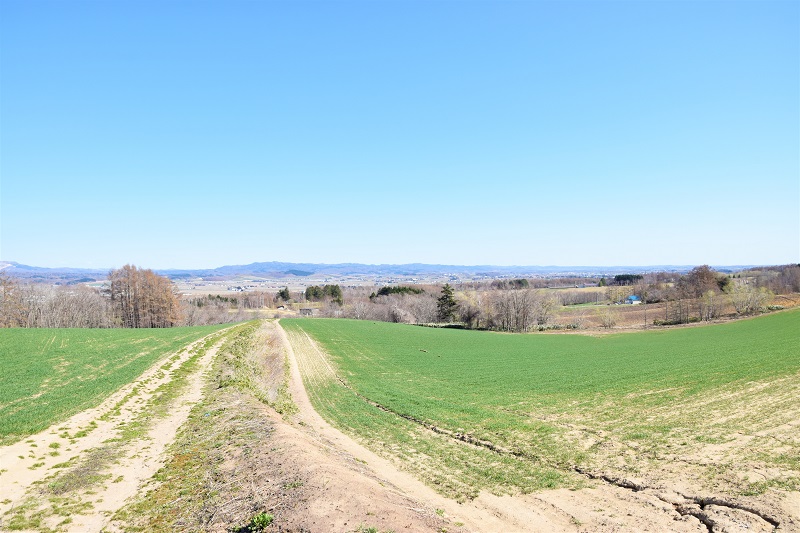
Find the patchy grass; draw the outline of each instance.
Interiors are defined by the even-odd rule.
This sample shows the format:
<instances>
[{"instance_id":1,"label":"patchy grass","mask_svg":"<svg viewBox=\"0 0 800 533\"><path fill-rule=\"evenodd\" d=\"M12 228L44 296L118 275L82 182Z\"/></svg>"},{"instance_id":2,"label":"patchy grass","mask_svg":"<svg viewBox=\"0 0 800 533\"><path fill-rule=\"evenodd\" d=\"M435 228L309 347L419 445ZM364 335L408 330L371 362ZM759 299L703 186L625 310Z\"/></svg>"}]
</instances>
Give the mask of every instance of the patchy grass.
<instances>
[{"instance_id":1,"label":"patchy grass","mask_svg":"<svg viewBox=\"0 0 800 533\"><path fill-rule=\"evenodd\" d=\"M113 518L115 523L124 525L125 531L169 531L173 530L204 531L222 520L224 524L244 524L238 531L259 531L267 527L272 511L253 514L254 509L271 509L270 499L284 484L263 479L258 471L265 443L269 441L272 430L271 424L264 418L262 403L272 404L268 391L275 391L280 387L267 372L263 357L276 346L262 341L261 322L251 322L237 327L228 337L218 353L210 378L205 386L204 400L195 406L168 451L170 458L154 477L159 484L144 497L122 508ZM253 467L230 470L232 457ZM284 357L281 350L276 357Z\"/></svg>"},{"instance_id":2,"label":"patchy grass","mask_svg":"<svg viewBox=\"0 0 800 533\"><path fill-rule=\"evenodd\" d=\"M113 478L113 464L121 458L126 448L146 435L154 423L168 414L175 401L186 389L189 377L197 370L200 358L215 344L220 340L220 335L229 335L230 331L208 337L205 342L194 347L189 356L181 365L173 370L171 379L160 386L135 418L119 427L121 437L104 441L101 445L73 458L69 461L57 464L51 468L56 472L36 484L40 486L36 493L26 497L22 505L17 506L6 514L10 527L45 530L53 523L53 517L64 516L67 521L71 515L90 512L93 506L84 496L95 493L99 487ZM98 426L93 420L73 437L80 438ZM111 483L121 482L123 477L117 476ZM70 522L66 521L55 527L57 529ZM177 363L178 357L172 357L171 362ZM58 443L53 443L49 447L58 448Z\"/></svg>"},{"instance_id":3,"label":"patchy grass","mask_svg":"<svg viewBox=\"0 0 800 533\"><path fill-rule=\"evenodd\" d=\"M0 337L0 351L3 355L3 371L0 375L0 445L5 445L42 430L78 412L95 406L121 386L132 381L157 360L185 345L226 326L154 329L5 329Z\"/></svg>"}]
</instances>

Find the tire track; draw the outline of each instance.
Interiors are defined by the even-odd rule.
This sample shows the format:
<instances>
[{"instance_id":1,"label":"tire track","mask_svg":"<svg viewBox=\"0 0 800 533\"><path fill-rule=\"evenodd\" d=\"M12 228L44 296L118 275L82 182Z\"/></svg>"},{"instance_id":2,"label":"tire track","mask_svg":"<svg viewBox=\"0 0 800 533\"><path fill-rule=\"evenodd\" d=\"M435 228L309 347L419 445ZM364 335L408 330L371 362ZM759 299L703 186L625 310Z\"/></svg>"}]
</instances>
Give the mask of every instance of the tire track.
<instances>
[{"instance_id":1,"label":"tire track","mask_svg":"<svg viewBox=\"0 0 800 533\"><path fill-rule=\"evenodd\" d=\"M90 494L81 494L78 499L83 507L90 509L86 515L73 515L68 530L93 531L102 529L107 514L121 506L125 499L136 494L143 481L151 476L159 466L158 457L188 414L191 405L199 399L200 390L199 381L213 359L228 328L205 337L188 345L172 355L158 361L133 382L123 387L104 401L100 406L78 413L71 418L23 441L0 448L0 464L4 470L0 476L0 492L5 500L0 504L0 528L4 528L18 509L30 504L31 500L41 501L42 483L62 475L105 448L119 454L119 463L103 470L108 474L116 476L117 482L103 487L91 486ZM165 417L156 420L144 436L132 442L119 442L125 426L152 415L149 409L161 389L175 378L177 372L194 359L198 359L198 366L188 379L189 387L174 402L175 407ZM217 340L215 345L199 357L199 352L210 339ZM55 450L49 454L38 456L50 450ZM58 527L57 522L48 527Z\"/></svg>"}]
</instances>

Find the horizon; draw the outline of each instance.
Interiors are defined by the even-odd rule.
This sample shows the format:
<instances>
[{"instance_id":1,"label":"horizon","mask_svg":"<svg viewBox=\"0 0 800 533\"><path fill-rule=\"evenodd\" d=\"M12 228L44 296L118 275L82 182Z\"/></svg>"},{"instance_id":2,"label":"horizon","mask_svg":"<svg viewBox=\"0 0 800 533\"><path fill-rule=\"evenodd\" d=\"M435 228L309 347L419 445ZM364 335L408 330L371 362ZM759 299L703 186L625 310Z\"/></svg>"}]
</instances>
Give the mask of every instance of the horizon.
<instances>
[{"instance_id":1,"label":"horizon","mask_svg":"<svg viewBox=\"0 0 800 533\"><path fill-rule=\"evenodd\" d=\"M252 263L265 256L291 257L296 263L423 264L515 266L550 265L780 265L800 262L800 5L796 2L445 2L264 2L186 3L121 0L112 3L42 0L0 2L0 117L0 259L31 265L97 269L130 263L161 270L207 269Z\"/></svg>"},{"instance_id":2,"label":"horizon","mask_svg":"<svg viewBox=\"0 0 800 533\"><path fill-rule=\"evenodd\" d=\"M692 264L625 264L593 265L587 264L565 265L548 264L536 265L463 264L423 263L419 262L405 263L361 263L353 262L331 263L280 261L276 260L268 261L259 261L243 264L225 264L212 267L162 268L155 266L142 265L131 262L119 265L92 268L88 268L65 265L55 266L32 265L15 261L0 260L3 263L39 269L60 270L79 270L100 271L116 269L128 264L141 268L160 272L177 271L192 271L215 270L232 267L246 267L256 265L267 265L271 264L291 266L322 266L339 267L344 266L379 267L394 267L413 266L436 267L480 268L521 269L527 268L540 269L546 269L550 268L564 270L572 268L579 269L619 269L623 268L632 269L654 269L658 268L679 269L689 269L705 265L711 268L753 268L779 266L797 264L792 262L776 264L759 263L739 264L712 264L708 263Z\"/></svg>"}]
</instances>

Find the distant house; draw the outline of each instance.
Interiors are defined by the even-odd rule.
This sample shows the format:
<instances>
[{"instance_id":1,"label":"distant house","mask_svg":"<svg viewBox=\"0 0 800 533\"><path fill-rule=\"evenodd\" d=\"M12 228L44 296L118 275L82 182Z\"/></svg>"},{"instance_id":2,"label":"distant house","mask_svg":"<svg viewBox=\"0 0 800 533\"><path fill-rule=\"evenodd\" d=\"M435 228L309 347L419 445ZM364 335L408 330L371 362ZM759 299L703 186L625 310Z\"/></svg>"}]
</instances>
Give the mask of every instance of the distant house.
<instances>
[{"instance_id":1,"label":"distant house","mask_svg":"<svg viewBox=\"0 0 800 533\"><path fill-rule=\"evenodd\" d=\"M314 309L312 308L300 308L299 311L300 316L312 316L313 314Z\"/></svg>"},{"instance_id":2,"label":"distant house","mask_svg":"<svg viewBox=\"0 0 800 533\"><path fill-rule=\"evenodd\" d=\"M626 298L625 302L626 304L635 305L640 304L642 303L641 299L637 296L635 295L631 295Z\"/></svg>"}]
</instances>

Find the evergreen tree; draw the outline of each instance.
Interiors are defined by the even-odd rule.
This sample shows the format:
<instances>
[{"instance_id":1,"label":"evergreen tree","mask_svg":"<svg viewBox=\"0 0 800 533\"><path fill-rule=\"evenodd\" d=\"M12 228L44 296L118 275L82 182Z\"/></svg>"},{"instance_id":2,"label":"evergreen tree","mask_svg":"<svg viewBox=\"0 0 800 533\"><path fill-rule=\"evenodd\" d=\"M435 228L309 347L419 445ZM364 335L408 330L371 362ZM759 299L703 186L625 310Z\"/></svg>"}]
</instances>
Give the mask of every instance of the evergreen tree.
<instances>
[{"instance_id":1,"label":"evergreen tree","mask_svg":"<svg viewBox=\"0 0 800 533\"><path fill-rule=\"evenodd\" d=\"M277 298L279 298L287 302L291 299L291 296L288 287L286 287L280 290L279 290L277 294Z\"/></svg>"},{"instance_id":2,"label":"evergreen tree","mask_svg":"<svg viewBox=\"0 0 800 533\"><path fill-rule=\"evenodd\" d=\"M456 313L457 304L453 295L453 289L449 284L445 284L442 290L441 296L437 300L437 317L440 322L452 322Z\"/></svg>"}]
</instances>

